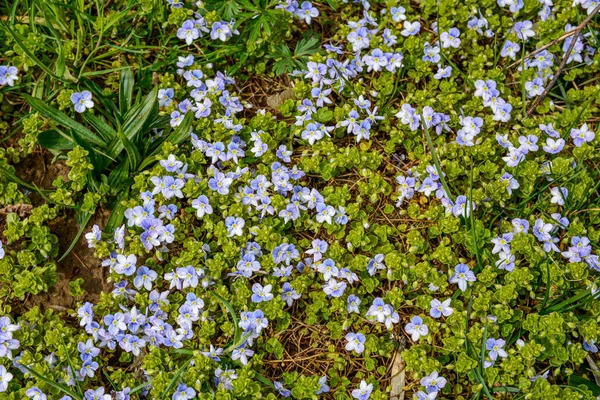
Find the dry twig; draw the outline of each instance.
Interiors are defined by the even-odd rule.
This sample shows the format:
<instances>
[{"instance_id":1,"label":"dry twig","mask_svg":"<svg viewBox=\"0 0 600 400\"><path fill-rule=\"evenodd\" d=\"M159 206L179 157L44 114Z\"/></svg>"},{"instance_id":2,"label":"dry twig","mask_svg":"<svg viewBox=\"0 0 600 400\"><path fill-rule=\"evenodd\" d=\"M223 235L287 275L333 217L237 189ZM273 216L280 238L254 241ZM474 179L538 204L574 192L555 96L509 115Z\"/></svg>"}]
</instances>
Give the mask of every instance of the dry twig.
<instances>
[{"instance_id":1,"label":"dry twig","mask_svg":"<svg viewBox=\"0 0 600 400\"><path fill-rule=\"evenodd\" d=\"M568 49L563 58L559 67L552 80L541 95L537 98L527 112L525 117L528 117L543 100L547 95L554 85L565 67L567 62L574 47L577 41L578 36L584 28L591 20L600 10L600 3L594 9L582 22L573 32L575 39L573 39Z\"/></svg>"}]
</instances>

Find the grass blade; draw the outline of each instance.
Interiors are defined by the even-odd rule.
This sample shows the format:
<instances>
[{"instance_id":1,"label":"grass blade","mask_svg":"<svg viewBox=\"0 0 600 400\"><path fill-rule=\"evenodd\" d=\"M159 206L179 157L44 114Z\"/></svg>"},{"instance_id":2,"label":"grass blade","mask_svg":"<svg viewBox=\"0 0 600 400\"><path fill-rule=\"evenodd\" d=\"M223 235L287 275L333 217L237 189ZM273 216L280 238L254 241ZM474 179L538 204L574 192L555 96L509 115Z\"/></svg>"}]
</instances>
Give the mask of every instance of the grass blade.
<instances>
[{"instance_id":1,"label":"grass blade","mask_svg":"<svg viewBox=\"0 0 600 400\"><path fill-rule=\"evenodd\" d=\"M83 139L90 143L100 147L105 147L107 143L85 127L62 112L48 105L40 99L32 97L26 94L22 95L29 105L35 110L46 117L51 119L57 123L73 130Z\"/></svg>"}]
</instances>

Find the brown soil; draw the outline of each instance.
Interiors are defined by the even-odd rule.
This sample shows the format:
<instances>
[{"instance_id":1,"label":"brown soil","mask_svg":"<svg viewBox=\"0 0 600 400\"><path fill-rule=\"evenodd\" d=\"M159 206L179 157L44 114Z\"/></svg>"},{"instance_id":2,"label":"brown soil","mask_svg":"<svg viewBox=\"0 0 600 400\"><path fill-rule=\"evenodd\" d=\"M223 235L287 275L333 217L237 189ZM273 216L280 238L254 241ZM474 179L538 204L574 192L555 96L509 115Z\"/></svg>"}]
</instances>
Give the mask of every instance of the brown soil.
<instances>
[{"instance_id":1,"label":"brown soil","mask_svg":"<svg viewBox=\"0 0 600 400\"><path fill-rule=\"evenodd\" d=\"M101 292L111 290L112 286L106 282L107 272L101 265L101 260L94 257L94 250L89 248L84 236L95 223L102 228L106 223L111 211L101 207L92 218L81 236L67 257L63 260L57 263L57 283L47 292L26 298L21 307L23 312L36 305L44 308L50 308L60 312L65 312L69 309L73 309L79 300L95 302L99 299ZM24 158L20 163L15 166L17 176L26 182L33 183L42 189L53 189L52 182L59 176L68 181L69 167L61 160L54 160L51 153L43 149ZM59 238L59 258L66 252L79 231L79 227L75 220L75 216L73 210L66 210L63 214L48 224L51 232ZM82 277L85 294L80 298L75 298L69 294L69 282ZM44 200L38 193L31 193L29 197L33 205L44 204Z\"/></svg>"}]
</instances>

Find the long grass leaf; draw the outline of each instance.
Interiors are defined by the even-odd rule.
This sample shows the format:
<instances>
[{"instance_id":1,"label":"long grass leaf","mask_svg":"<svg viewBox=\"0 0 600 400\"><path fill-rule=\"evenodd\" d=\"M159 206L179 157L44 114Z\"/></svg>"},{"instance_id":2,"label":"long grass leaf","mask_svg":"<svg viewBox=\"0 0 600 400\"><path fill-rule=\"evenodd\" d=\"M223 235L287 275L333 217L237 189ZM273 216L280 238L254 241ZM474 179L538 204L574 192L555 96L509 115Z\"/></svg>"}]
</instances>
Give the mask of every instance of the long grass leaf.
<instances>
[{"instance_id":1,"label":"long grass leaf","mask_svg":"<svg viewBox=\"0 0 600 400\"><path fill-rule=\"evenodd\" d=\"M46 117L61 125L71 129L77 133L80 137L90 143L100 147L105 147L107 143L88 129L62 112L48 105L40 99L32 97L26 94L22 95L29 105L35 110Z\"/></svg>"}]
</instances>

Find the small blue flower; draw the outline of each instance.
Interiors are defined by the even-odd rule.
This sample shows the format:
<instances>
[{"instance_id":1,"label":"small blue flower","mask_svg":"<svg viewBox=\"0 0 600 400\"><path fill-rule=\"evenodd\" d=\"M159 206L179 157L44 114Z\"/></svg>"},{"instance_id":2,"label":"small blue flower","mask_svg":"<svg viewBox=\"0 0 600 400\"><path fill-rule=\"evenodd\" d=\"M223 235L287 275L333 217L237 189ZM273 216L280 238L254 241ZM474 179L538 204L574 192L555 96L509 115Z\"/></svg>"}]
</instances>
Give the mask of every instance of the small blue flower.
<instances>
[{"instance_id":1,"label":"small blue flower","mask_svg":"<svg viewBox=\"0 0 600 400\"><path fill-rule=\"evenodd\" d=\"M85 112L86 110L94 107L94 103L92 100L92 95L90 91L86 90L80 92L76 92L72 94L70 98L76 112L81 113Z\"/></svg>"}]
</instances>

